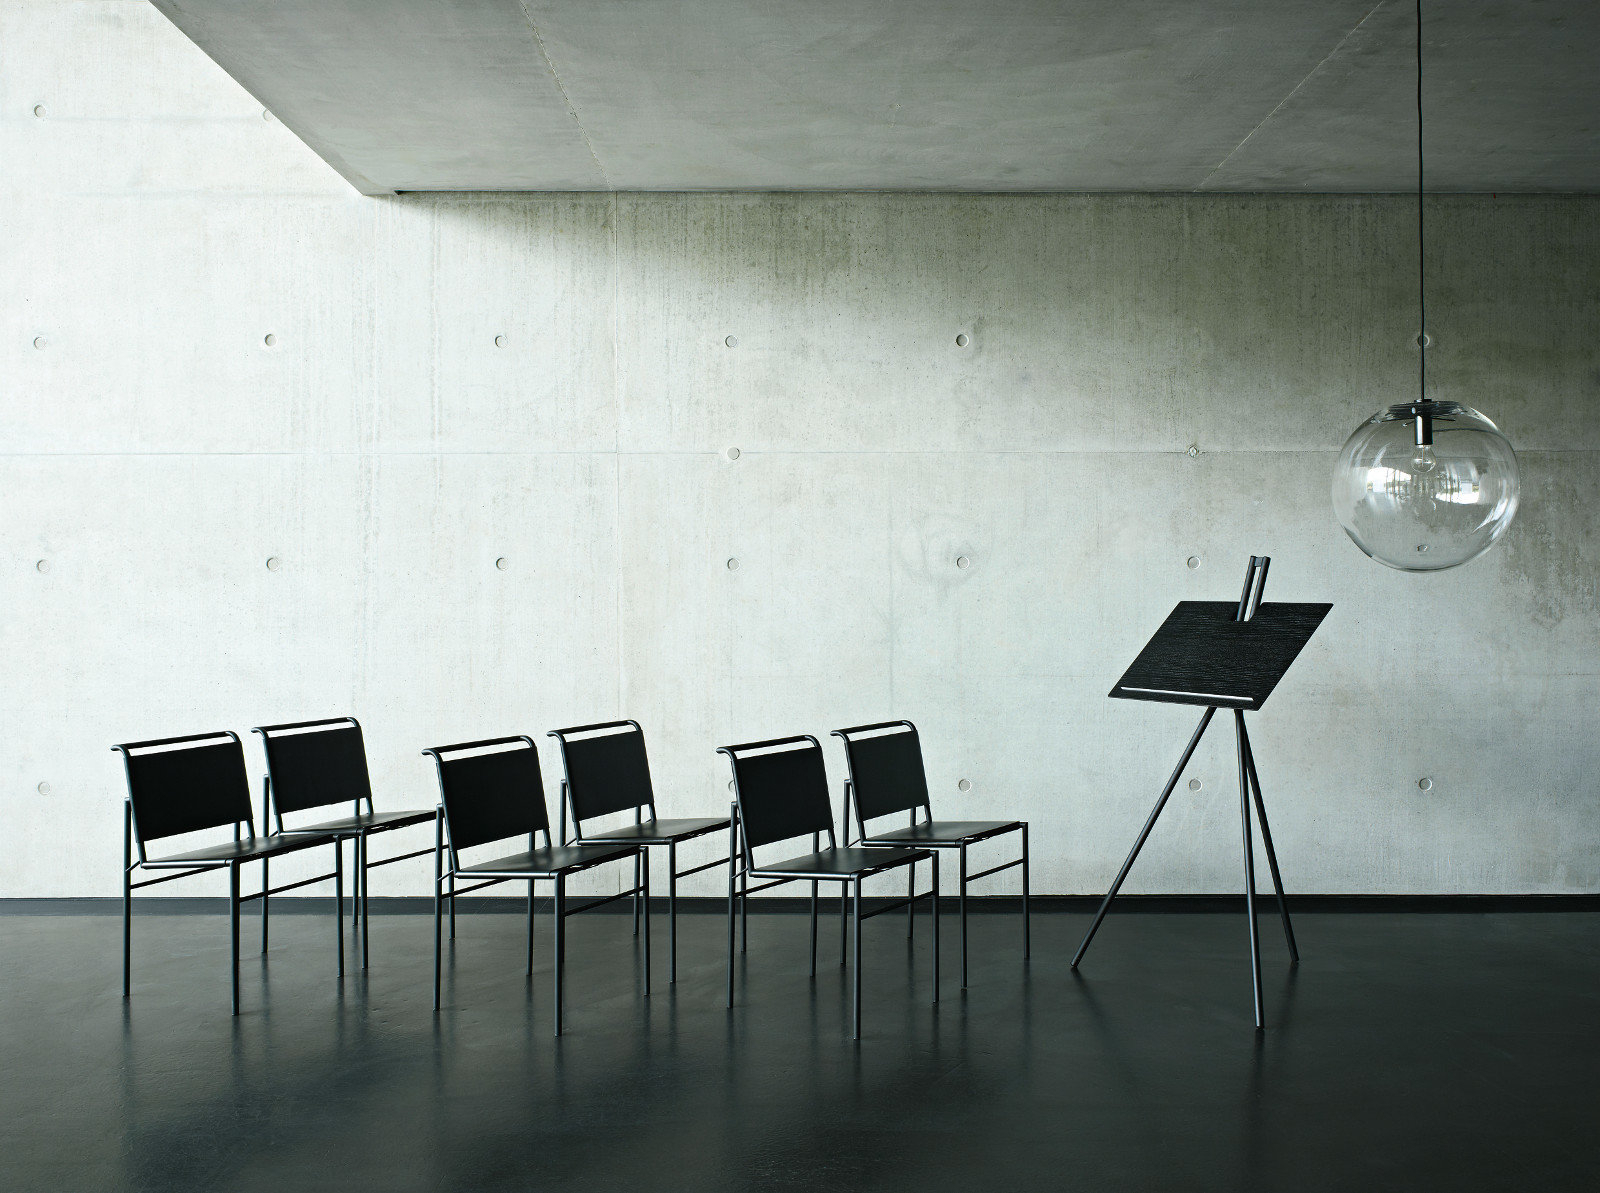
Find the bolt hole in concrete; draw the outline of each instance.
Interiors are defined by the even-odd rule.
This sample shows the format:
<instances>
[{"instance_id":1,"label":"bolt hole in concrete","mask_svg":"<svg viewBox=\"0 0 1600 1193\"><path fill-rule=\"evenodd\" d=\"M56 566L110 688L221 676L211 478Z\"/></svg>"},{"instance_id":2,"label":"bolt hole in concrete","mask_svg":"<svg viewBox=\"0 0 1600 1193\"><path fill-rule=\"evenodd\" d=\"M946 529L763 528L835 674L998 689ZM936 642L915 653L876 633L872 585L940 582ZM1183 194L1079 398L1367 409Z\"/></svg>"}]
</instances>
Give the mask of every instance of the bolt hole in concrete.
<instances>
[{"instance_id":1,"label":"bolt hole in concrete","mask_svg":"<svg viewBox=\"0 0 1600 1193\"><path fill-rule=\"evenodd\" d=\"M41 574L48 574L51 569L51 562L47 559L41 559L36 562L36 570Z\"/></svg>"},{"instance_id":2,"label":"bolt hole in concrete","mask_svg":"<svg viewBox=\"0 0 1600 1193\"><path fill-rule=\"evenodd\" d=\"M1186 454L1191 458L1197 458L1200 451L1198 445L1192 444L1186 450Z\"/></svg>"},{"instance_id":3,"label":"bolt hole in concrete","mask_svg":"<svg viewBox=\"0 0 1600 1193\"><path fill-rule=\"evenodd\" d=\"M730 572L739 570L740 565L738 558L729 558L726 562L726 567Z\"/></svg>"},{"instance_id":4,"label":"bolt hole in concrete","mask_svg":"<svg viewBox=\"0 0 1600 1193\"><path fill-rule=\"evenodd\" d=\"M1429 777L1424 777L1418 780L1417 785L1419 789L1426 792L1431 790L1433 786L1433 780Z\"/></svg>"},{"instance_id":5,"label":"bolt hole in concrete","mask_svg":"<svg viewBox=\"0 0 1600 1193\"><path fill-rule=\"evenodd\" d=\"M42 350L48 346L48 342L46 338L42 336L38 336L33 339L32 344L35 349Z\"/></svg>"},{"instance_id":6,"label":"bolt hole in concrete","mask_svg":"<svg viewBox=\"0 0 1600 1193\"><path fill-rule=\"evenodd\" d=\"M493 342L495 347L500 348L505 347L506 341L506 337L503 335L495 335Z\"/></svg>"},{"instance_id":7,"label":"bolt hole in concrete","mask_svg":"<svg viewBox=\"0 0 1600 1193\"><path fill-rule=\"evenodd\" d=\"M1201 789L1203 785L1201 780L1197 778L1193 778L1189 780L1188 785L1189 790L1193 791L1197 791Z\"/></svg>"},{"instance_id":8,"label":"bolt hole in concrete","mask_svg":"<svg viewBox=\"0 0 1600 1193\"><path fill-rule=\"evenodd\" d=\"M506 571L509 565L507 557L497 557L494 563L495 568L501 571Z\"/></svg>"},{"instance_id":9,"label":"bolt hole in concrete","mask_svg":"<svg viewBox=\"0 0 1600 1193\"><path fill-rule=\"evenodd\" d=\"M955 342L958 347L965 348L970 342L969 337L964 333L960 333L955 338Z\"/></svg>"},{"instance_id":10,"label":"bolt hole in concrete","mask_svg":"<svg viewBox=\"0 0 1600 1193\"><path fill-rule=\"evenodd\" d=\"M730 335L724 338L724 345L729 348L736 348L738 345L738 340L736 336Z\"/></svg>"},{"instance_id":11,"label":"bolt hole in concrete","mask_svg":"<svg viewBox=\"0 0 1600 1193\"><path fill-rule=\"evenodd\" d=\"M1416 338L1416 343L1419 348L1431 348L1434 344L1433 337L1427 333L1421 333Z\"/></svg>"},{"instance_id":12,"label":"bolt hole in concrete","mask_svg":"<svg viewBox=\"0 0 1600 1193\"><path fill-rule=\"evenodd\" d=\"M263 109L262 113L262 117L264 121L270 122L274 120L274 117L270 110Z\"/></svg>"},{"instance_id":13,"label":"bolt hole in concrete","mask_svg":"<svg viewBox=\"0 0 1600 1193\"><path fill-rule=\"evenodd\" d=\"M956 558L955 562L958 569L966 569L970 567L972 562L969 556L965 555L961 555Z\"/></svg>"},{"instance_id":14,"label":"bolt hole in concrete","mask_svg":"<svg viewBox=\"0 0 1600 1193\"><path fill-rule=\"evenodd\" d=\"M275 572L279 571L282 565L279 557L273 556L266 559L266 567L268 571Z\"/></svg>"},{"instance_id":15,"label":"bolt hole in concrete","mask_svg":"<svg viewBox=\"0 0 1600 1193\"><path fill-rule=\"evenodd\" d=\"M51 783L47 782L40 782L37 786L38 794L45 796L49 796L52 791Z\"/></svg>"},{"instance_id":16,"label":"bolt hole in concrete","mask_svg":"<svg viewBox=\"0 0 1600 1193\"><path fill-rule=\"evenodd\" d=\"M726 458L730 461L735 461L739 459L741 455L740 449L736 447L729 447L726 451Z\"/></svg>"},{"instance_id":17,"label":"bolt hole in concrete","mask_svg":"<svg viewBox=\"0 0 1600 1193\"><path fill-rule=\"evenodd\" d=\"M273 347L276 343L276 336L272 333L267 333L263 339L263 344L267 347Z\"/></svg>"},{"instance_id":18,"label":"bolt hole in concrete","mask_svg":"<svg viewBox=\"0 0 1600 1193\"><path fill-rule=\"evenodd\" d=\"M44 118L47 113L44 104L35 104L32 109L32 114L37 118Z\"/></svg>"},{"instance_id":19,"label":"bolt hole in concrete","mask_svg":"<svg viewBox=\"0 0 1600 1193\"><path fill-rule=\"evenodd\" d=\"M957 784L958 790L964 793L970 791L972 785L970 780L964 778L959 780Z\"/></svg>"},{"instance_id":20,"label":"bolt hole in concrete","mask_svg":"<svg viewBox=\"0 0 1600 1193\"><path fill-rule=\"evenodd\" d=\"M1200 568L1202 561L1198 556L1189 556L1186 561L1186 565L1189 570L1196 570Z\"/></svg>"}]
</instances>

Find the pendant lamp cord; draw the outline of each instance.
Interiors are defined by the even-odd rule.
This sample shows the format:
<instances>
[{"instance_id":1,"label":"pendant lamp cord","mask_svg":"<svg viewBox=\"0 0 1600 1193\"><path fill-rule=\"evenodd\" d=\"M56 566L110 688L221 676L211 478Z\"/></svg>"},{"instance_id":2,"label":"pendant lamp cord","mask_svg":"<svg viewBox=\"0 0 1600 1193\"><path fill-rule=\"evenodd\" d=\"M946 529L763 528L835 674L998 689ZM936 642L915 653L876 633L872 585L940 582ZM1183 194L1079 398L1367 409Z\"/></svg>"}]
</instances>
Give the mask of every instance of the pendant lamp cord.
<instances>
[{"instance_id":1,"label":"pendant lamp cord","mask_svg":"<svg viewBox=\"0 0 1600 1193\"><path fill-rule=\"evenodd\" d=\"M1424 192L1422 53L1422 1L1416 0L1416 32L1415 47L1417 124L1418 202L1417 206L1419 287L1419 400L1426 401L1426 358L1427 346L1425 285L1426 281L1423 196Z\"/></svg>"}]
</instances>

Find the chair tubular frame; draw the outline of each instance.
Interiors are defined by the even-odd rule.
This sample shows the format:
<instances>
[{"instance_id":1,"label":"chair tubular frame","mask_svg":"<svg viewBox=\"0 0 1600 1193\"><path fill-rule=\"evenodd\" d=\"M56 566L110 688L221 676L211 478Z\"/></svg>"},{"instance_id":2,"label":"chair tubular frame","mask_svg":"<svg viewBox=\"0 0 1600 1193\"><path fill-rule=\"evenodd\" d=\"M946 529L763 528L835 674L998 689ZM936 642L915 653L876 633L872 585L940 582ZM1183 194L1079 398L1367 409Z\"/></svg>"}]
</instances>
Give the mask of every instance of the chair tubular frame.
<instances>
[{"instance_id":1,"label":"chair tubular frame","mask_svg":"<svg viewBox=\"0 0 1600 1193\"><path fill-rule=\"evenodd\" d=\"M369 964L370 920L369 871L373 868L429 855L433 849L425 848L372 861L369 854L369 838L375 834L416 826L432 819L433 812L416 813L416 818L390 824L322 832L335 838L341 855L344 841L354 842L352 865L351 924L361 939L361 969L367 969ZM361 725L352 715L256 727L250 732L261 735L268 768L263 778L263 822L276 824L275 835L288 837L315 833L319 830L287 828L275 801L271 770L271 754L266 745L272 734L336 726L350 726L361 736ZM376 816L370 786L365 794L352 798L352 818L359 819L364 801L368 816ZM268 941L268 905L263 897L262 912L262 951L266 952Z\"/></svg>"},{"instance_id":2,"label":"chair tubular frame","mask_svg":"<svg viewBox=\"0 0 1600 1193\"><path fill-rule=\"evenodd\" d=\"M912 735L920 752L920 737L914 723L903 719L835 730L830 734L843 742L851 776L844 784L844 807L846 845L850 845L850 830L853 811L857 843L868 848L901 848L913 846L930 850L953 849L958 852L958 906L961 946L961 989L967 989L969 982L968 949L968 888L972 883L1018 866L1022 871L1023 960L1031 960L1031 945L1029 824L1025 821L1016 821L972 837L942 841L881 839L869 835L855 788L852 748L854 736L878 733L888 730L903 730ZM969 846L981 841L996 839L1014 832L1021 833L1021 853L1018 858L972 873L969 867ZM931 800L924 783L921 807L924 825L933 823ZM917 827L917 807L908 811L908 829ZM913 916L907 915L907 937L912 937L914 926Z\"/></svg>"},{"instance_id":3,"label":"chair tubular frame","mask_svg":"<svg viewBox=\"0 0 1600 1193\"><path fill-rule=\"evenodd\" d=\"M905 906L909 918L918 902L926 900L932 917L933 1004L939 1004L940 969L938 887L939 855L923 849L908 849L909 856L852 872L786 875L774 867L762 868L755 863L754 850L743 830L742 801L737 762L739 754L804 743L821 753L821 743L812 735L797 736L719 747L717 752L728 757L733 772L735 799L730 806L729 836L727 1008L733 1009L735 997L735 920L737 911L739 953L748 949L748 896L801 880L810 882L810 977L816 978L819 883L832 881L840 883L841 969L852 956L852 1039L860 1041L862 1014L861 922ZM909 895L863 912L862 907L862 880L903 866L909 871ZM919 895L915 891L915 864L925 860L931 864L931 889ZM826 832L830 851L838 848L830 807ZM821 851L822 830L810 833L813 854ZM748 884L751 875L772 877L752 887Z\"/></svg>"},{"instance_id":4,"label":"chair tubular frame","mask_svg":"<svg viewBox=\"0 0 1600 1193\"><path fill-rule=\"evenodd\" d=\"M441 1010L442 966L442 927L444 903L449 902L449 939L453 942L456 935L456 898L510 881L527 881L527 976L531 979L533 973L536 882L553 880L554 1036L563 1035L565 956L565 921L568 917L590 911L625 898L643 897L643 994L650 996L649 862L645 857L634 887L572 907L566 906L566 880L569 875L642 853L637 846L617 845L617 854L546 873L471 871L469 886L456 886L461 865L456 844L447 834L447 811L443 795L445 754L522 743L537 756L535 740L524 734L428 748L421 753L433 759L440 782L441 800L435 810L434 937L433 1012ZM535 851L537 833L543 831L547 848L554 846L546 815L546 827L527 834L528 850Z\"/></svg>"},{"instance_id":5,"label":"chair tubular frame","mask_svg":"<svg viewBox=\"0 0 1600 1193\"><path fill-rule=\"evenodd\" d=\"M640 867L650 847L665 847L667 854L667 893L669 984L675 984L677 977L677 940L676 936L677 880L723 865L726 859L718 857L709 862L681 871L677 863L677 848L680 843L722 831L727 823L720 821L685 834L640 841L640 854L635 861L635 888L640 885ZM573 832L570 842L579 845L609 843L605 837L586 837L572 795L567 750L570 738L601 731L629 729L643 739L643 729L636 720L626 719L547 731L547 736L557 739L562 756L564 776L560 783L559 837L562 844L569 844L568 821L570 809ZM644 809L648 806L650 823L658 819L652 785L645 804L634 805L634 824L645 824ZM640 901L636 895L633 902L633 934L639 935Z\"/></svg>"},{"instance_id":6,"label":"chair tubular frame","mask_svg":"<svg viewBox=\"0 0 1600 1193\"><path fill-rule=\"evenodd\" d=\"M338 976L342 979L345 972L342 884L342 857L336 840L327 834L308 834L291 842L286 838L281 849L249 856L208 861L150 859L144 835L139 831L133 792L134 752L191 743L231 741L242 750L242 739L231 730L121 743L110 748L122 756L130 794L124 799L124 818L122 970L124 1001L131 998L131 975L133 890L225 869L229 872L229 897L231 957L231 1011L234 1016L240 1015L240 913L243 902L261 901L263 934L262 953L267 952L266 917L269 897L332 879L335 885L335 909ZM268 862L272 856L316 847L323 844L335 845L333 871L276 887L270 885ZM272 834L257 835L247 787L244 796L245 817L232 823L234 843L275 840ZM241 868L250 861L262 863L261 890L241 895ZM176 872L136 882L132 875L143 870ZM241 837L241 823L246 835Z\"/></svg>"}]
</instances>

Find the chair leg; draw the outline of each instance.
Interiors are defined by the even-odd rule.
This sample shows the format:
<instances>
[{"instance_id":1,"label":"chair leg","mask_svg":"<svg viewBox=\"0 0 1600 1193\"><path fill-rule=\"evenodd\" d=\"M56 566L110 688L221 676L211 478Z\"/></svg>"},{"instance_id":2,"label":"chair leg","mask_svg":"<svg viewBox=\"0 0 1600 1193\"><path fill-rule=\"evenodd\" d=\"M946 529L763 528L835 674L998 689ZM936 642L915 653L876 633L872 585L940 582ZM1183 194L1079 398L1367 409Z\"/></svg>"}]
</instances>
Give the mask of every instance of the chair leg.
<instances>
[{"instance_id":1,"label":"chair leg","mask_svg":"<svg viewBox=\"0 0 1600 1193\"><path fill-rule=\"evenodd\" d=\"M1030 885L1029 862L1029 825L1024 824L1022 830L1022 897L1024 960L1029 960L1031 956Z\"/></svg>"},{"instance_id":2,"label":"chair leg","mask_svg":"<svg viewBox=\"0 0 1600 1193\"><path fill-rule=\"evenodd\" d=\"M633 923L633 935L638 937L640 929L640 898L638 892L641 882L641 870L642 854L636 853L634 861L634 883L635 893L632 899Z\"/></svg>"},{"instance_id":3,"label":"chair leg","mask_svg":"<svg viewBox=\"0 0 1600 1193\"><path fill-rule=\"evenodd\" d=\"M534 950L535 928L534 922L535 910L535 885L531 880L528 884L527 905L527 966L526 973L530 978L533 974L534 962Z\"/></svg>"},{"instance_id":4,"label":"chair leg","mask_svg":"<svg viewBox=\"0 0 1600 1193\"><path fill-rule=\"evenodd\" d=\"M932 886L930 898L931 926L933 941L933 1001L936 1006L940 998L940 947L939 924L939 856L936 850L930 853Z\"/></svg>"},{"instance_id":5,"label":"chair leg","mask_svg":"<svg viewBox=\"0 0 1600 1193\"><path fill-rule=\"evenodd\" d=\"M268 952L269 920L269 906L270 876L269 865L270 859L262 858L261 922L261 952L264 956Z\"/></svg>"},{"instance_id":6,"label":"chair leg","mask_svg":"<svg viewBox=\"0 0 1600 1193\"><path fill-rule=\"evenodd\" d=\"M914 926L915 898L915 865L908 866L908 893L907 916L907 941L913 940Z\"/></svg>"},{"instance_id":7,"label":"chair leg","mask_svg":"<svg viewBox=\"0 0 1600 1193\"><path fill-rule=\"evenodd\" d=\"M818 909L819 899L819 883L815 880L811 880L810 911L810 976L815 979L817 964Z\"/></svg>"},{"instance_id":8,"label":"chair leg","mask_svg":"<svg viewBox=\"0 0 1600 1193\"><path fill-rule=\"evenodd\" d=\"M565 876L558 874L555 878L554 917L554 1033L558 1038L562 1033L564 980L565 912Z\"/></svg>"},{"instance_id":9,"label":"chair leg","mask_svg":"<svg viewBox=\"0 0 1600 1193\"><path fill-rule=\"evenodd\" d=\"M840 892L840 915L841 937L840 967L845 968L848 958L849 936L848 900L849 890L848 883L841 883Z\"/></svg>"},{"instance_id":10,"label":"chair leg","mask_svg":"<svg viewBox=\"0 0 1600 1193\"><path fill-rule=\"evenodd\" d=\"M676 841L668 842L669 887L668 892L669 937L669 985L676 983L676 881L677 877L676 856Z\"/></svg>"},{"instance_id":11,"label":"chair leg","mask_svg":"<svg viewBox=\"0 0 1600 1193\"><path fill-rule=\"evenodd\" d=\"M369 875L369 836L364 831L359 837L360 857L360 887L362 954L361 967L364 971L369 967L370 904Z\"/></svg>"},{"instance_id":12,"label":"chair leg","mask_svg":"<svg viewBox=\"0 0 1600 1193\"><path fill-rule=\"evenodd\" d=\"M861 880L858 875L851 883L851 901L853 912L853 1039L859 1041L861 1034L861 993L862 989L861 956L862 951L861 936Z\"/></svg>"},{"instance_id":13,"label":"chair leg","mask_svg":"<svg viewBox=\"0 0 1600 1193\"><path fill-rule=\"evenodd\" d=\"M131 808L125 813L124 858L122 879L123 891L123 998L131 997L131 931L132 909L131 897L132 851L132 825Z\"/></svg>"},{"instance_id":14,"label":"chair leg","mask_svg":"<svg viewBox=\"0 0 1600 1193\"><path fill-rule=\"evenodd\" d=\"M731 1011L734 1001L735 924L737 848L737 823L730 820L729 841L728 875L727 954L727 1006Z\"/></svg>"},{"instance_id":15,"label":"chair leg","mask_svg":"<svg viewBox=\"0 0 1600 1193\"><path fill-rule=\"evenodd\" d=\"M440 1008L442 956L442 917L443 883L442 861L443 855L443 819L436 816L436 837L434 891L434 966L433 1009L436 1014Z\"/></svg>"},{"instance_id":16,"label":"chair leg","mask_svg":"<svg viewBox=\"0 0 1600 1193\"><path fill-rule=\"evenodd\" d=\"M747 951L748 939L748 872L741 867L740 878L740 899L739 903L740 921L740 943L739 950L742 954Z\"/></svg>"},{"instance_id":17,"label":"chair leg","mask_svg":"<svg viewBox=\"0 0 1600 1193\"><path fill-rule=\"evenodd\" d=\"M434 958L433 1009L436 1013L440 1008L442 957L442 882L436 878L435 885L434 916Z\"/></svg>"},{"instance_id":18,"label":"chair leg","mask_svg":"<svg viewBox=\"0 0 1600 1193\"><path fill-rule=\"evenodd\" d=\"M350 873L351 900L349 910L353 947L355 935L359 933L360 925L360 846L358 836L349 838L352 848L352 857ZM338 842L339 846L342 854L342 842Z\"/></svg>"},{"instance_id":19,"label":"chair leg","mask_svg":"<svg viewBox=\"0 0 1600 1193\"><path fill-rule=\"evenodd\" d=\"M361 843L359 834L351 838L352 852L350 921L353 942L361 927L361 890L360 881L361 859Z\"/></svg>"},{"instance_id":20,"label":"chair leg","mask_svg":"<svg viewBox=\"0 0 1600 1193\"><path fill-rule=\"evenodd\" d=\"M338 976L342 978L345 974L345 955L343 929L343 877L342 842L336 838L334 843L335 859L335 869L334 873L335 891L336 927L338 962Z\"/></svg>"},{"instance_id":21,"label":"chair leg","mask_svg":"<svg viewBox=\"0 0 1600 1193\"><path fill-rule=\"evenodd\" d=\"M456 937L456 906L454 896L456 885L455 876L453 870L448 879L448 887L451 897L449 901L449 939L453 941Z\"/></svg>"},{"instance_id":22,"label":"chair leg","mask_svg":"<svg viewBox=\"0 0 1600 1193\"><path fill-rule=\"evenodd\" d=\"M229 865L230 881L230 927L231 961L232 1013L236 1017L240 1012L239 975L240 899L239 869L237 861Z\"/></svg>"},{"instance_id":23,"label":"chair leg","mask_svg":"<svg viewBox=\"0 0 1600 1193\"><path fill-rule=\"evenodd\" d=\"M642 872L643 872L641 901L643 910L643 930L644 996L649 997L651 984L650 892L650 860L648 852L641 848Z\"/></svg>"},{"instance_id":24,"label":"chair leg","mask_svg":"<svg viewBox=\"0 0 1600 1193\"><path fill-rule=\"evenodd\" d=\"M966 990L968 983L968 910L967 906L968 868L968 851L966 843L962 843L959 850L959 891L958 898L960 921L961 961L961 988Z\"/></svg>"}]
</instances>

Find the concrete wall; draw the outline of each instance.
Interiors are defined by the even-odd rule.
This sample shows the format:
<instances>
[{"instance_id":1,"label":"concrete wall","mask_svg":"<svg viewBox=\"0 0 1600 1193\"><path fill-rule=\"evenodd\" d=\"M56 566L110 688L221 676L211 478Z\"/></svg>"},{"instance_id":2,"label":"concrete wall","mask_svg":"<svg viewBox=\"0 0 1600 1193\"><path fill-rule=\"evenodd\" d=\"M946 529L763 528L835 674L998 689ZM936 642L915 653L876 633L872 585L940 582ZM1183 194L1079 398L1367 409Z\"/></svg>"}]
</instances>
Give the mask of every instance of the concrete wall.
<instances>
[{"instance_id":1,"label":"concrete wall","mask_svg":"<svg viewBox=\"0 0 1600 1193\"><path fill-rule=\"evenodd\" d=\"M1102 890L1192 727L1193 712L1105 699L1122 668L1177 599L1234 596L1248 554L1270 553L1275 597L1335 602L1332 615L1258 721L1255 742L1287 880L1296 891L1572 892L1600 887L1595 780L1600 476L1600 201L1590 198L1440 200L1430 209L1438 395L1478 404L1511 434L1525 471L1523 512L1501 548L1455 573L1403 576L1362 558L1333 521L1327 483L1337 446L1373 409L1414 392L1414 211L1410 200L1355 197L589 195L360 198L146 5L0 3L0 734L0 896L110 895L117 890L122 782L111 741L352 712L366 724L380 806L433 806L426 744L630 715L647 727L663 806L678 814L717 813L729 798L717 744L905 715L924 728L935 806L947 816L1032 818L1038 891ZM1237 798L1229 733L1206 742L1134 876L1133 890L1238 890ZM377 893L425 893L426 862L380 870Z\"/></svg>"}]
</instances>

